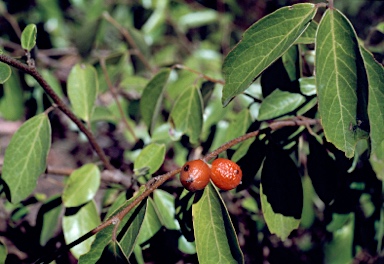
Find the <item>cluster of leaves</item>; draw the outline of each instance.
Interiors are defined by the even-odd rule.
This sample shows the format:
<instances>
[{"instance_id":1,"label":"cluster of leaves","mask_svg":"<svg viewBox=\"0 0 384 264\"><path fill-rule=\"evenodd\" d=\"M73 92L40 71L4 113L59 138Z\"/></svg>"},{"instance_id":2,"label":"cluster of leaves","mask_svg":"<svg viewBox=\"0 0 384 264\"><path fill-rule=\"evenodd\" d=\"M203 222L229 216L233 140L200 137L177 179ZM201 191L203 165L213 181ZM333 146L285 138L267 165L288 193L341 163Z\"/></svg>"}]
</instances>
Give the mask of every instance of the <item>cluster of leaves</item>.
<instances>
[{"instance_id":1,"label":"cluster of leaves","mask_svg":"<svg viewBox=\"0 0 384 264\"><path fill-rule=\"evenodd\" d=\"M348 262L359 252L379 256L384 235L381 203L384 160L384 68L360 42L350 21L330 2L318 23L313 20L325 4L298 4L281 8L256 22L245 31L241 41L222 59L223 39L230 37L231 15L201 6L197 9L183 3L168 1L129 6L120 3L110 4L95 0L91 11L86 1L73 1L67 6L69 19L61 12L59 2L39 0L35 12L49 30L49 40L55 48L76 47L78 53L66 55L76 62L69 65L50 65L51 58L35 48L40 32L35 24L28 24L20 35L20 43L27 56L25 65L8 59L10 55L0 55L0 81L3 85L0 112L5 120L23 120L25 98L28 93L36 102L35 112L15 133L6 149L1 174L2 196L8 211L14 213L8 223L16 223L26 216L31 195L42 204L39 213L41 228L38 235L39 252L55 249L55 227L60 221L64 240L79 263L93 263L107 261L144 263L155 258L172 264L182 258L187 261L205 263L242 263L258 259L247 244L258 245L258 255L264 245L273 248L282 247L271 234L284 241L297 229L295 247L309 255L320 249L327 263ZM210 153L230 140L260 129L259 136L245 139L240 139L220 154L237 162L243 170L243 182L236 190L222 194L210 183L202 192L188 193L175 180L167 181L161 188L153 188L158 178L151 177L183 164L189 158ZM80 142L86 136L101 160L102 165L87 159L64 180L64 188L49 198L35 191L38 178L45 172L52 139L52 119L59 118L72 129L76 129L52 107L53 102L78 126ZM115 172L92 135L102 136L102 129L106 124L122 128L125 145L121 160L113 160ZM103 176L108 172L123 178L131 177L129 185ZM57 72L63 68L70 70L62 80L65 89L61 88ZM282 119L292 121L290 127L276 126ZM236 1L229 1L228 8L235 12ZM27 73L12 72L10 65ZM204 27L210 34L204 37L203 30L193 31ZM39 257L28 251L30 261ZM6 247L1 244L0 249L6 257ZM98 193L103 196L102 202L96 202ZM322 234L316 236L316 228L321 228ZM112 135L117 137L120 130L115 130ZM30 90L23 90L21 85L27 85ZM2 5L0 10L10 16ZM82 236L87 240L75 242ZM42 85L50 99L42 92ZM124 213L130 205L133 209ZM240 235L245 242L239 243Z\"/></svg>"}]
</instances>

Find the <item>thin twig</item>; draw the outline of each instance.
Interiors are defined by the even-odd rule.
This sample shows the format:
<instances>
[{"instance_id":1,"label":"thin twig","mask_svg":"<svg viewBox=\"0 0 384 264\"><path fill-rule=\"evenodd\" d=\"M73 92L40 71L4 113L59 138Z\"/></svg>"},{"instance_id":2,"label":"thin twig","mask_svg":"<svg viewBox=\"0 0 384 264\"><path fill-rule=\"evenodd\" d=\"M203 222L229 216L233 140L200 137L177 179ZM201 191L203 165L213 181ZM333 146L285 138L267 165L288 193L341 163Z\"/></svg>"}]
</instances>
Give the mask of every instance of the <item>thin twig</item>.
<instances>
[{"instance_id":1,"label":"thin twig","mask_svg":"<svg viewBox=\"0 0 384 264\"><path fill-rule=\"evenodd\" d=\"M76 116L60 98L46 81L34 67L30 67L12 58L2 54L0 54L0 61L25 72L30 75L41 85L44 90L52 99L56 103L58 108L65 114L76 124L80 131L84 133L88 140L103 163L106 169L110 170L114 170L114 167L110 163L106 155L100 146L97 142L92 132L88 130L81 120L76 117Z\"/></svg>"},{"instance_id":2,"label":"thin twig","mask_svg":"<svg viewBox=\"0 0 384 264\"><path fill-rule=\"evenodd\" d=\"M131 134L136 142L138 139L136 136L134 131L127 121L125 117L124 112L121 105L111 81L107 70L105 61L105 57L101 57L100 60L100 64L104 75L106 80L107 85L109 89L118 108L119 114L120 112L121 119L126 128Z\"/></svg>"},{"instance_id":3,"label":"thin twig","mask_svg":"<svg viewBox=\"0 0 384 264\"><path fill-rule=\"evenodd\" d=\"M222 80L215 79L208 76L202 73L188 67L180 64L175 64L173 67L173 68L182 69L189 71L198 75L202 78L209 81L223 85L226 83Z\"/></svg>"},{"instance_id":4,"label":"thin twig","mask_svg":"<svg viewBox=\"0 0 384 264\"><path fill-rule=\"evenodd\" d=\"M129 32L123 27L112 17L110 15L108 12L104 12L103 15L104 19L105 19L110 23L117 28L124 37L130 46L136 51L135 53L140 60L145 66L145 67L153 73L155 72L155 70L148 61L137 45L135 41Z\"/></svg>"}]
</instances>

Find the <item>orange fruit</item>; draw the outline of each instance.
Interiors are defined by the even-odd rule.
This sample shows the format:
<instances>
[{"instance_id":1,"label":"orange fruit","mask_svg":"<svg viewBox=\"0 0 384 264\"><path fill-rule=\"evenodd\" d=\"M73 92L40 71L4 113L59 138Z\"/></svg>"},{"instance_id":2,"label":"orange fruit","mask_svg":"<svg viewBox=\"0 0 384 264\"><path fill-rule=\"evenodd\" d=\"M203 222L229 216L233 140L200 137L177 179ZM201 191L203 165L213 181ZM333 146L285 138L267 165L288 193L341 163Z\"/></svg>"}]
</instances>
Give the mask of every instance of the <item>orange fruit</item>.
<instances>
[{"instance_id":1,"label":"orange fruit","mask_svg":"<svg viewBox=\"0 0 384 264\"><path fill-rule=\"evenodd\" d=\"M180 179L181 183L184 187L186 189L192 192L196 192L195 191L204 189L210 181L211 171L208 165L202 160L192 160L194 161L189 161L184 164L180 173Z\"/></svg>"},{"instance_id":2,"label":"orange fruit","mask_svg":"<svg viewBox=\"0 0 384 264\"><path fill-rule=\"evenodd\" d=\"M218 158L212 162L211 169L211 178L214 184L219 188L223 190L229 190L233 189L239 185L241 181L242 177L242 171L240 167L234 162L230 160L222 158Z\"/></svg>"}]
</instances>

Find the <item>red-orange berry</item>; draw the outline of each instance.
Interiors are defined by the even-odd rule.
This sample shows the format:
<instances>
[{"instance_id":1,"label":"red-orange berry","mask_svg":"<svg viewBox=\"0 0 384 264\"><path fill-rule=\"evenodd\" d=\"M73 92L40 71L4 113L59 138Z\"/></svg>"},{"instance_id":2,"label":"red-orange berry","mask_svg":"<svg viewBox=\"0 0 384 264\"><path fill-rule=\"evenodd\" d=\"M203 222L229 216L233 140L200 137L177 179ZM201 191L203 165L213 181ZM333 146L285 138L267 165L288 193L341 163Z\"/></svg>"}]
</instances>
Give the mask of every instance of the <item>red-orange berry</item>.
<instances>
[{"instance_id":1,"label":"red-orange berry","mask_svg":"<svg viewBox=\"0 0 384 264\"><path fill-rule=\"evenodd\" d=\"M204 189L210 181L211 171L208 165L202 160L192 160L194 161L189 161L184 164L181 170L180 175L180 180L185 189L186 189L193 192L195 191Z\"/></svg>"},{"instance_id":2,"label":"red-orange berry","mask_svg":"<svg viewBox=\"0 0 384 264\"><path fill-rule=\"evenodd\" d=\"M230 160L222 158L218 158L212 162L211 171L211 178L214 184L219 188L223 190L229 190L233 189L239 185L241 181L242 177L242 171L240 167L234 162Z\"/></svg>"}]
</instances>

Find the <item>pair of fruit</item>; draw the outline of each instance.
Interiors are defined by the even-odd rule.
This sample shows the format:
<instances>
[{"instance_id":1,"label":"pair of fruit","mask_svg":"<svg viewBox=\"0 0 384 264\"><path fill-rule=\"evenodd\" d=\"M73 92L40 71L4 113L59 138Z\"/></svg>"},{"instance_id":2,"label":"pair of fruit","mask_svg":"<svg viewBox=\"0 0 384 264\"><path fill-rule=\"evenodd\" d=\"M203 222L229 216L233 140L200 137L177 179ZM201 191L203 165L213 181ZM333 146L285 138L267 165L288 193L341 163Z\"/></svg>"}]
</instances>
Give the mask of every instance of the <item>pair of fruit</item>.
<instances>
[{"instance_id":1,"label":"pair of fruit","mask_svg":"<svg viewBox=\"0 0 384 264\"><path fill-rule=\"evenodd\" d=\"M219 159L214 160L210 166L202 160L194 160L186 162L183 166L180 175L180 180L185 189L193 192L198 190L202 190L208 184L210 179L212 179L213 183L219 188L223 190L229 190L233 189L240 184L242 176L242 172L240 168L237 164L230 160L222 158L217 158Z\"/></svg>"}]
</instances>

